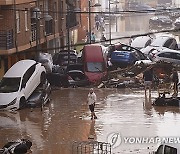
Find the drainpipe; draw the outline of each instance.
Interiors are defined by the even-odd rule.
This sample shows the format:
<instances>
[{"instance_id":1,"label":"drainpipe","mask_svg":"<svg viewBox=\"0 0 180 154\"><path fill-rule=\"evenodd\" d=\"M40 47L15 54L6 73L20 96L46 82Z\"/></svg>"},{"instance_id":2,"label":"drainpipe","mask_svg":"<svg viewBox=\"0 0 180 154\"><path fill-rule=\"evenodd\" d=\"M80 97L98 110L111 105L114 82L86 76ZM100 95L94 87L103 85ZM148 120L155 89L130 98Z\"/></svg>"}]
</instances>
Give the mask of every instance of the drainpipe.
<instances>
[{"instance_id":1,"label":"drainpipe","mask_svg":"<svg viewBox=\"0 0 180 154\"><path fill-rule=\"evenodd\" d=\"M14 22L15 20L14 25L14 43L16 51L16 53L19 61L18 51L17 40L17 29L16 16L16 0L14 0L13 3L14 17Z\"/></svg>"}]
</instances>

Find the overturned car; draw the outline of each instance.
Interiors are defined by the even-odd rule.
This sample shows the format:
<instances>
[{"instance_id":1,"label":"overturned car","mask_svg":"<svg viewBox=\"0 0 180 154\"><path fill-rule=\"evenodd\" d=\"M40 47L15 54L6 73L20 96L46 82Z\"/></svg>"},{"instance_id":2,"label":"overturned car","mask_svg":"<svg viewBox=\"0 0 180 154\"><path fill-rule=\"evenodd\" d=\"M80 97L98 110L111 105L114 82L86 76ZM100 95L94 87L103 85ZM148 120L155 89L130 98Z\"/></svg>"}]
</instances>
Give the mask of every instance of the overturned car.
<instances>
[{"instance_id":1,"label":"overturned car","mask_svg":"<svg viewBox=\"0 0 180 154\"><path fill-rule=\"evenodd\" d=\"M37 88L28 99L26 104L28 105L26 107L34 108L37 107L42 107L47 104L50 100L51 89L50 84L50 83L46 81L43 85Z\"/></svg>"}]
</instances>

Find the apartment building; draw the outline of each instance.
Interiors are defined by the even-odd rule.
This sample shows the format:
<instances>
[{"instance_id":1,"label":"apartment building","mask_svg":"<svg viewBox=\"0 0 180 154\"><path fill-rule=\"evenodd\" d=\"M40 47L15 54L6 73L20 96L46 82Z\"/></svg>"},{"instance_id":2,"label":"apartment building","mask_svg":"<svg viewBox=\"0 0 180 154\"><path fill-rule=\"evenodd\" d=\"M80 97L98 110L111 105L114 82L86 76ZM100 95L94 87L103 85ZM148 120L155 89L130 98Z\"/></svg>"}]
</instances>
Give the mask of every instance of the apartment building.
<instances>
[{"instance_id":1,"label":"apartment building","mask_svg":"<svg viewBox=\"0 0 180 154\"><path fill-rule=\"evenodd\" d=\"M73 13L75 8L79 7L79 0L0 0L0 79L4 74L13 64L22 59L31 59L35 58L36 54L41 51L53 53L57 52L65 46L66 46L67 42L75 43L75 41L78 41L77 34L78 33L77 28L79 24L79 18L77 14Z\"/></svg>"}]
</instances>

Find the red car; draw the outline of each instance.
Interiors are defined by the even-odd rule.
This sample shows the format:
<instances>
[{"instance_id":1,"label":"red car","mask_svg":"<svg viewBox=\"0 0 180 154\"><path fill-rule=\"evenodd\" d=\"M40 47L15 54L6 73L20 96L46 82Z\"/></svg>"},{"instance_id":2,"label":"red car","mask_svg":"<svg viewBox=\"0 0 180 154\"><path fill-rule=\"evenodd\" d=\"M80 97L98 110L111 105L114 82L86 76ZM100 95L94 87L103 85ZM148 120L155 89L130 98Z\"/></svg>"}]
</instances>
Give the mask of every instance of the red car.
<instances>
[{"instance_id":1,"label":"red car","mask_svg":"<svg viewBox=\"0 0 180 154\"><path fill-rule=\"evenodd\" d=\"M91 83L97 83L101 82L102 78L107 75L107 69L106 62L102 49L101 45L98 45L92 44L90 45L85 45L82 52L82 60L84 67L84 72L88 79Z\"/></svg>"}]
</instances>

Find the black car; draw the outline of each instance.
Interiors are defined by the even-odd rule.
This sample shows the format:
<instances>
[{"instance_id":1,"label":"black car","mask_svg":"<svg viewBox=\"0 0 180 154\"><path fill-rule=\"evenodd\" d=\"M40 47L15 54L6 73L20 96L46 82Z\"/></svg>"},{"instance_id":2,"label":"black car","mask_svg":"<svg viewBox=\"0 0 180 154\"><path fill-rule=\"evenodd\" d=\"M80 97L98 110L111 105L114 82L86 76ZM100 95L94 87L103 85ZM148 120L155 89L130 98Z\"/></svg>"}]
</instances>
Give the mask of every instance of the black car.
<instances>
[{"instance_id":1,"label":"black car","mask_svg":"<svg viewBox=\"0 0 180 154\"><path fill-rule=\"evenodd\" d=\"M89 85L89 81L86 75L85 75L83 71L83 66L84 68L83 64L77 63L78 64L74 64L67 66L66 73L68 77L68 82L69 86L74 87L83 87Z\"/></svg>"},{"instance_id":2,"label":"black car","mask_svg":"<svg viewBox=\"0 0 180 154\"><path fill-rule=\"evenodd\" d=\"M60 52L56 53L53 57L53 63L56 65L62 66L66 66L70 64L75 64L77 61L77 54L75 50L61 50Z\"/></svg>"},{"instance_id":3,"label":"black car","mask_svg":"<svg viewBox=\"0 0 180 154\"><path fill-rule=\"evenodd\" d=\"M67 72L68 78L69 86L74 87L84 87L89 85L90 83L86 75L80 70L71 70Z\"/></svg>"},{"instance_id":4,"label":"black car","mask_svg":"<svg viewBox=\"0 0 180 154\"><path fill-rule=\"evenodd\" d=\"M50 97L51 91L50 83L46 81L43 85L43 86L38 87L31 95L28 99L27 102L27 107L42 107L50 101Z\"/></svg>"},{"instance_id":5,"label":"black car","mask_svg":"<svg viewBox=\"0 0 180 154\"><path fill-rule=\"evenodd\" d=\"M64 87L68 87L68 78L64 69L63 67L62 69L62 67L58 65L54 65L52 69L52 73L47 74L46 76L48 81L51 85L52 86Z\"/></svg>"},{"instance_id":6,"label":"black car","mask_svg":"<svg viewBox=\"0 0 180 154\"><path fill-rule=\"evenodd\" d=\"M155 27L172 27L172 25L173 21L167 16L155 16L149 19L149 24L150 28Z\"/></svg>"}]
</instances>

